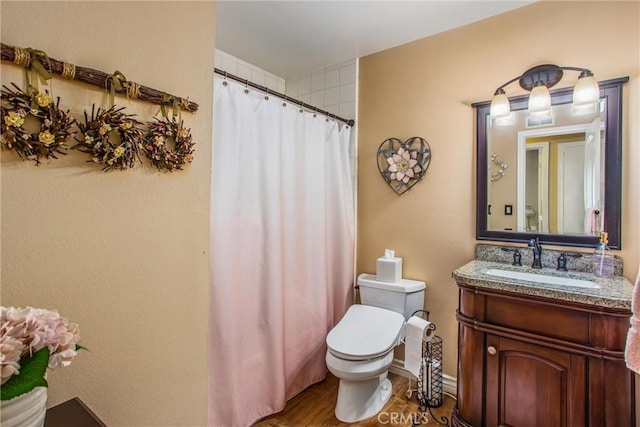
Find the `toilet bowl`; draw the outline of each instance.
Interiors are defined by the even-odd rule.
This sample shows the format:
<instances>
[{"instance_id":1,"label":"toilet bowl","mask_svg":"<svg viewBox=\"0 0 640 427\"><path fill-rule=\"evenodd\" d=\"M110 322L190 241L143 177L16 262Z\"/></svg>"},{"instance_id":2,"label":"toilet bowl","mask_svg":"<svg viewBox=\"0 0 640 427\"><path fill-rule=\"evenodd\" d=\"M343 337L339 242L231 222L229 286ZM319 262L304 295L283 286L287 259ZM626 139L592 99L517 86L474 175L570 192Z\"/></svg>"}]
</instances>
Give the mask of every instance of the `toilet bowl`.
<instances>
[{"instance_id":1,"label":"toilet bowl","mask_svg":"<svg viewBox=\"0 0 640 427\"><path fill-rule=\"evenodd\" d=\"M335 415L340 421L352 423L369 418L377 414L388 400L391 394L391 384L387 377L387 372L393 361L393 349L403 339L405 318L402 314L382 308L358 304L350 307L345 315L327 336L326 342L328 348L326 356L327 367L331 373L340 379Z\"/></svg>"},{"instance_id":2,"label":"toilet bowl","mask_svg":"<svg viewBox=\"0 0 640 427\"><path fill-rule=\"evenodd\" d=\"M340 379L335 415L340 421L352 423L372 417L380 411L391 395L392 388L387 376L388 370L393 361L394 349L404 338L404 323L418 310L422 310L424 306L425 282L403 279L395 283L379 281L376 275L360 274L357 279L360 292L361 304L352 305L341 320L328 334L326 340L327 347L326 360L328 370Z\"/></svg>"}]
</instances>

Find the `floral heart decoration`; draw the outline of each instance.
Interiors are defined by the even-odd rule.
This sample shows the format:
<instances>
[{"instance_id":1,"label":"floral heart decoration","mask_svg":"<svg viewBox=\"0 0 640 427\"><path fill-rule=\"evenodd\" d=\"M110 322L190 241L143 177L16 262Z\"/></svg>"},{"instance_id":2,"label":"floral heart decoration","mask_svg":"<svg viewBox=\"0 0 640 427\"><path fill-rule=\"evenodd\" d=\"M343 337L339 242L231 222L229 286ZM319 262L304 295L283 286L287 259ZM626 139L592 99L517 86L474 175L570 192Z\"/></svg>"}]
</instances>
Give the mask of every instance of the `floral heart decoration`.
<instances>
[{"instance_id":1,"label":"floral heart decoration","mask_svg":"<svg viewBox=\"0 0 640 427\"><path fill-rule=\"evenodd\" d=\"M431 150L429 145L425 139L418 137L412 137L403 142L396 138L390 138L384 141L379 147L377 153L377 163L379 171L385 181L397 194L401 195L410 189L422 179L430 163L431 157Z\"/></svg>"}]
</instances>

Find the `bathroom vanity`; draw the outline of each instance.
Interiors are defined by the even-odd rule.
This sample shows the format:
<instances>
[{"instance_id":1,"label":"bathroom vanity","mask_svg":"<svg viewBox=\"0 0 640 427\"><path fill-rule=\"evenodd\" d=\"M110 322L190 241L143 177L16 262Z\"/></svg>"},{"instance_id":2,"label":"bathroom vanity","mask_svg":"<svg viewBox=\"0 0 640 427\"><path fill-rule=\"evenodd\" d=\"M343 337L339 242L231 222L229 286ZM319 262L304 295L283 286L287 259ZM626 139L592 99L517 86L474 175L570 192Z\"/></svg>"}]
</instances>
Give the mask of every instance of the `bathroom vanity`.
<instances>
[{"instance_id":1,"label":"bathroom vanity","mask_svg":"<svg viewBox=\"0 0 640 427\"><path fill-rule=\"evenodd\" d=\"M634 374L625 367L624 350L631 312L632 284L620 275L607 279L595 279L591 273L576 271L565 273L550 268L549 261L561 252L548 251L544 269L532 269L523 257L522 266L513 266L504 255L494 250L495 258L478 256L477 248L476 259L454 271L453 276L459 288L459 303L457 318L459 326L457 392L457 406L452 417L453 426L477 427L512 426L608 426L612 427L635 426L635 391ZM536 275L535 281L521 279L520 273Z\"/></svg>"}]
</instances>

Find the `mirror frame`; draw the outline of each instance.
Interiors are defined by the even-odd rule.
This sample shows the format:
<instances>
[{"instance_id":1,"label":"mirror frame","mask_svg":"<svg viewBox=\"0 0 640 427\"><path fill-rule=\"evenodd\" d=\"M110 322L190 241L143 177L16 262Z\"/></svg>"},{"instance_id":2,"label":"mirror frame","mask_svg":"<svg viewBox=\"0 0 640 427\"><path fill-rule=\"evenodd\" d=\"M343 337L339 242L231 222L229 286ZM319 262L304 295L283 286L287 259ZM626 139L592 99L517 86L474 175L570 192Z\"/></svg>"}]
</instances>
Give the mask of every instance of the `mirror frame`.
<instances>
[{"instance_id":1,"label":"mirror frame","mask_svg":"<svg viewBox=\"0 0 640 427\"><path fill-rule=\"evenodd\" d=\"M606 102L605 123L605 211L604 228L609 234L609 247L613 249L621 249L622 152L622 85L629 81L629 76L599 82L600 96ZM545 244L578 247L596 247L599 238L595 236L586 236L507 231L487 229L488 155L488 131L487 126L491 100L471 104L476 110L477 178L476 217L476 239L527 243L532 238L539 237L541 243ZM573 86L550 91L553 106L572 102ZM528 106L528 94L509 98L512 111L526 110Z\"/></svg>"}]
</instances>

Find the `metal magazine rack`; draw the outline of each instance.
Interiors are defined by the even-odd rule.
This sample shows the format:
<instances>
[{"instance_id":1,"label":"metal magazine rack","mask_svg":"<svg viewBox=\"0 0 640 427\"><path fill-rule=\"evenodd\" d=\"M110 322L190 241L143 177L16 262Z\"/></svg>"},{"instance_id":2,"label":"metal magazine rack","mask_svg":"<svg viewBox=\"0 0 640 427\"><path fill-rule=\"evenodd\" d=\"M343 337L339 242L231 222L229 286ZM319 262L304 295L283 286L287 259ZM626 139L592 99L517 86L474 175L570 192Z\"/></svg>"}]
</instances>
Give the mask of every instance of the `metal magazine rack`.
<instances>
[{"instance_id":1,"label":"metal magazine rack","mask_svg":"<svg viewBox=\"0 0 640 427\"><path fill-rule=\"evenodd\" d=\"M417 382L416 389L409 388L407 392L407 397L411 399L413 391L417 391L417 400L423 415L426 411L438 424L449 426L449 420L445 417L436 417L432 412L432 408L440 407L443 403L443 377L442 373L443 353L443 342L441 337L434 335L431 341L422 341L422 363ZM429 312L424 310L418 310L411 315L420 314L425 320L429 321ZM413 425L418 425L418 417L416 417ZM431 324L433 331L436 329L435 324Z\"/></svg>"}]
</instances>

